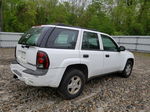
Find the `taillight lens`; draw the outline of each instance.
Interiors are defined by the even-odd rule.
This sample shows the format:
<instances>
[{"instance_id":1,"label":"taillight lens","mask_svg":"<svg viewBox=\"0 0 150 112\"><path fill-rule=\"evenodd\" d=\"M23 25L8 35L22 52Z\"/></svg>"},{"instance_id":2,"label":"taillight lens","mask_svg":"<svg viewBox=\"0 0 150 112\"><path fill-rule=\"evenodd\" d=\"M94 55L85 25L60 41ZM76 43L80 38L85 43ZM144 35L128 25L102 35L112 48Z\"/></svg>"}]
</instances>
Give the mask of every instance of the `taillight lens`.
<instances>
[{"instance_id":1,"label":"taillight lens","mask_svg":"<svg viewBox=\"0 0 150 112\"><path fill-rule=\"evenodd\" d=\"M42 51L38 51L37 56L37 61L36 62L37 68L42 69L48 69L49 65L49 59L46 53Z\"/></svg>"}]
</instances>

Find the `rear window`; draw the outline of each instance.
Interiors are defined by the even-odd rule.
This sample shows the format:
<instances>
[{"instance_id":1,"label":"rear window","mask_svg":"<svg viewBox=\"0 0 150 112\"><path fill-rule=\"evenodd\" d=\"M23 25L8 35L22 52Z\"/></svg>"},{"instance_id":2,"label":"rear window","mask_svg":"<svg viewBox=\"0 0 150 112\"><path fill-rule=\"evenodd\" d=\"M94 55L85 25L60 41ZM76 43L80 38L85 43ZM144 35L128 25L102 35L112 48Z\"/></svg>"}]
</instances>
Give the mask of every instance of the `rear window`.
<instances>
[{"instance_id":1,"label":"rear window","mask_svg":"<svg viewBox=\"0 0 150 112\"><path fill-rule=\"evenodd\" d=\"M60 28L55 28L55 29L50 36L47 43L47 47L52 48L68 49L74 49L76 44L78 33L78 32L79 31L75 30Z\"/></svg>"},{"instance_id":2,"label":"rear window","mask_svg":"<svg viewBox=\"0 0 150 112\"><path fill-rule=\"evenodd\" d=\"M44 31L45 28L43 27L34 27L36 28L32 28L22 35L22 36L18 43L21 44L35 46L37 45L37 42L39 38Z\"/></svg>"}]
</instances>

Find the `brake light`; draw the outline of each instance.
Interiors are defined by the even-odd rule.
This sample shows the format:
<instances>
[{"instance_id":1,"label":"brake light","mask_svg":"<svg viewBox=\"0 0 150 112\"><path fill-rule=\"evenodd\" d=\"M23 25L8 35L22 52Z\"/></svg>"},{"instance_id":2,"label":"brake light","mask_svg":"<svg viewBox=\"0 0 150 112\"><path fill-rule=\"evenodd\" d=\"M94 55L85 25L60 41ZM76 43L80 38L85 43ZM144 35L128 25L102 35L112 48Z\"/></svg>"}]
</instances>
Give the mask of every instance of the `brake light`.
<instances>
[{"instance_id":1,"label":"brake light","mask_svg":"<svg viewBox=\"0 0 150 112\"><path fill-rule=\"evenodd\" d=\"M38 51L37 56L36 64L37 68L42 69L48 69L49 65L49 59L46 53L42 51Z\"/></svg>"}]
</instances>

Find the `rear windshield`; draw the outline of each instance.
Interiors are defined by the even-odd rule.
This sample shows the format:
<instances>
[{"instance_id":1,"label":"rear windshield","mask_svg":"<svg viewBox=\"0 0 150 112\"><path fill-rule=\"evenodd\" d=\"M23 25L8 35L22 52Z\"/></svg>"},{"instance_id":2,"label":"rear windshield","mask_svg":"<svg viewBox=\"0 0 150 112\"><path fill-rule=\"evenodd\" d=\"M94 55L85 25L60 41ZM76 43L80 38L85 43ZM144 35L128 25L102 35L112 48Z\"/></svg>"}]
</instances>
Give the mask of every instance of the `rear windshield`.
<instances>
[{"instance_id":1,"label":"rear windshield","mask_svg":"<svg viewBox=\"0 0 150 112\"><path fill-rule=\"evenodd\" d=\"M74 49L76 44L78 33L78 31L76 30L67 29L63 28L55 28L55 29L50 36L47 43L47 47L52 48L68 49Z\"/></svg>"},{"instance_id":2,"label":"rear windshield","mask_svg":"<svg viewBox=\"0 0 150 112\"><path fill-rule=\"evenodd\" d=\"M36 28L32 28L22 35L22 36L18 43L21 44L35 46L37 45L37 42L39 38L44 30L44 27L34 27Z\"/></svg>"}]
</instances>

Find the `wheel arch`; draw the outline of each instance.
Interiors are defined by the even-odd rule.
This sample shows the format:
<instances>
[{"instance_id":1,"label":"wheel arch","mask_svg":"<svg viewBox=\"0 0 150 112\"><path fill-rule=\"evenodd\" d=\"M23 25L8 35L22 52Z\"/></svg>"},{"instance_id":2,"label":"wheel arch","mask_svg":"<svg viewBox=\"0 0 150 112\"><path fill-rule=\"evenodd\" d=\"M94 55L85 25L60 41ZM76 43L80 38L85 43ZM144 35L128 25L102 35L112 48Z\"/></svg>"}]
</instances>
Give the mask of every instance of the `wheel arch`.
<instances>
[{"instance_id":1,"label":"wheel arch","mask_svg":"<svg viewBox=\"0 0 150 112\"><path fill-rule=\"evenodd\" d=\"M66 73L67 72L72 69L77 69L81 71L82 71L85 76L86 80L85 78L86 82L88 79L88 66L85 64L71 64L73 65L68 65L65 70L63 74L62 80L63 79Z\"/></svg>"},{"instance_id":2,"label":"wheel arch","mask_svg":"<svg viewBox=\"0 0 150 112\"><path fill-rule=\"evenodd\" d=\"M127 61L131 61L134 66L134 59L132 58L128 58Z\"/></svg>"},{"instance_id":3,"label":"wheel arch","mask_svg":"<svg viewBox=\"0 0 150 112\"><path fill-rule=\"evenodd\" d=\"M125 58L123 65L121 69L121 71L123 71L126 65L127 61L132 61L134 66L134 58L127 58L126 60Z\"/></svg>"}]
</instances>

